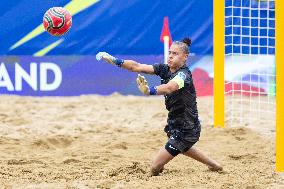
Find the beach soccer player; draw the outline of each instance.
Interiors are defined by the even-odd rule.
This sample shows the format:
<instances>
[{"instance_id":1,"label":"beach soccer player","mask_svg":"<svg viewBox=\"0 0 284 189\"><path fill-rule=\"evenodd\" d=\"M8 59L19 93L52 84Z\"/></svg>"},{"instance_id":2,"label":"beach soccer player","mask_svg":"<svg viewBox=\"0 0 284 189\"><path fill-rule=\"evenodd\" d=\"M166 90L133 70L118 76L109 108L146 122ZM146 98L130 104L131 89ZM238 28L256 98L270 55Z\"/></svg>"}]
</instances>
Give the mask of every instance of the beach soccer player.
<instances>
[{"instance_id":1,"label":"beach soccer player","mask_svg":"<svg viewBox=\"0 0 284 189\"><path fill-rule=\"evenodd\" d=\"M142 64L132 60L125 60L114 57L105 52L99 52L96 56L97 60L103 59L112 64L130 71L135 72L156 75L161 78L161 85L155 86L149 86L144 76L138 74L137 83L139 90L145 95L164 95L166 108L168 111L167 124L164 129L168 137L167 143L159 151L152 162L151 169L151 175L155 176L160 174L163 170L165 165L177 155L182 154L205 164L213 171L221 171L223 168L219 163L206 155L200 150L194 146L199 139L201 130L201 125L199 119L196 98L196 93L191 72L186 64L187 60L189 57L189 48L191 44L191 40L189 38L185 38L181 41L174 41L170 47L169 52L169 56L166 64L162 63L157 63L153 65Z\"/></svg>"}]
</instances>

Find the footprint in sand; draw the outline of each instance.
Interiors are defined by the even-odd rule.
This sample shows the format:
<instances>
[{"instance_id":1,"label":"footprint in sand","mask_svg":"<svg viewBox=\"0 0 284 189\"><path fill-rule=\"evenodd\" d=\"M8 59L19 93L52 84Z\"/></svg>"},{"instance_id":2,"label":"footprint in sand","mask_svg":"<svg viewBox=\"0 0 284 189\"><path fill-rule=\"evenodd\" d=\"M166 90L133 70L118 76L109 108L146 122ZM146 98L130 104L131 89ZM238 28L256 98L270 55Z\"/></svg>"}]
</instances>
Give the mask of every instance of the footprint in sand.
<instances>
[{"instance_id":1,"label":"footprint in sand","mask_svg":"<svg viewBox=\"0 0 284 189\"><path fill-rule=\"evenodd\" d=\"M65 164L78 163L82 162L76 159L67 159L62 162Z\"/></svg>"},{"instance_id":2,"label":"footprint in sand","mask_svg":"<svg viewBox=\"0 0 284 189\"><path fill-rule=\"evenodd\" d=\"M229 158L234 160L247 159L254 159L257 157L255 156L250 154L246 154L240 155L232 154L227 156L229 157Z\"/></svg>"},{"instance_id":3,"label":"footprint in sand","mask_svg":"<svg viewBox=\"0 0 284 189\"><path fill-rule=\"evenodd\" d=\"M66 148L71 145L74 140L75 139L73 139L69 137L60 136L56 136L56 137L41 139L37 140L31 144L33 145L32 146L38 147L46 149L53 149L62 148Z\"/></svg>"},{"instance_id":4,"label":"footprint in sand","mask_svg":"<svg viewBox=\"0 0 284 189\"><path fill-rule=\"evenodd\" d=\"M144 166L138 162L132 162L131 165L124 166L118 167L120 168L109 170L111 171L107 174L111 177L113 177L121 175L136 175L137 177L146 176L147 171L145 170L145 166Z\"/></svg>"},{"instance_id":5,"label":"footprint in sand","mask_svg":"<svg viewBox=\"0 0 284 189\"><path fill-rule=\"evenodd\" d=\"M10 159L12 160L8 160L7 163L9 165L18 165L33 164L45 164L41 161L37 160L30 160L18 159L20 160L14 159Z\"/></svg>"},{"instance_id":6,"label":"footprint in sand","mask_svg":"<svg viewBox=\"0 0 284 189\"><path fill-rule=\"evenodd\" d=\"M128 149L127 144L126 142L120 142L122 143L117 143L109 145L109 143L103 145L101 146L106 146L110 149L112 150L119 149L125 150Z\"/></svg>"}]
</instances>

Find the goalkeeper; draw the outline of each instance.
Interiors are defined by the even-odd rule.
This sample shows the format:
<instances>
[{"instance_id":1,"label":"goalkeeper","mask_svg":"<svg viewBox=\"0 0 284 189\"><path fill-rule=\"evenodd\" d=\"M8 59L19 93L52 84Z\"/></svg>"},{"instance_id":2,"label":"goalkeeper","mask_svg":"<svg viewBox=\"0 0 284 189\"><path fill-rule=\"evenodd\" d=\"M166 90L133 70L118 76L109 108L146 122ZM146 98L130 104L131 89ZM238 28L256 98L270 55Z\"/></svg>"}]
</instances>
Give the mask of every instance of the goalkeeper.
<instances>
[{"instance_id":1,"label":"goalkeeper","mask_svg":"<svg viewBox=\"0 0 284 189\"><path fill-rule=\"evenodd\" d=\"M201 126L199 121L198 114L195 89L193 83L192 76L190 71L186 64L186 62L189 56L189 48L191 44L190 38L186 38L181 41L177 41L173 42L170 48L167 64L159 63L153 65L141 64L132 60L125 60L114 57L105 52L99 52L96 56L97 60L103 59L108 62L115 65L126 69L133 72L137 72L149 74L155 74L161 77L161 85L149 87L145 78L138 73L137 84L140 91L145 95L164 95L166 108L169 111L167 120L167 124L164 130L166 132L169 139L165 146L161 148L151 164L151 175L155 176L162 172L165 164L166 164L176 156L179 154L183 154L205 164L213 171L222 171L222 166L218 163L204 154L193 145L199 140L201 130Z\"/></svg>"}]
</instances>

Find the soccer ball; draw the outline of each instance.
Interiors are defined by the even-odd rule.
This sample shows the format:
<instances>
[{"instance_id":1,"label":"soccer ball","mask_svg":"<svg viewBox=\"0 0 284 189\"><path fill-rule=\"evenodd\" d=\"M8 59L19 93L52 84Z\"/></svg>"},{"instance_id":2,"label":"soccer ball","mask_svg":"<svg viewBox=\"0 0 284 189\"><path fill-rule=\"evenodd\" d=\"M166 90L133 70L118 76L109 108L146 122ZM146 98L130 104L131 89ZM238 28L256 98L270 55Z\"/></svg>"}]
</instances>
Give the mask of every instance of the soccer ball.
<instances>
[{"instance_id":1,"label":"soccer ball","mask_svg":"<svg viewBox=\"0 0 284 189\"><path fill-rule=\"evenodd\" d=\"M72 17L70 13L65 9L61 7L52 7L54 8L50 8L44 15L43 20L43 25L46 31L50 34L54 36L60 36L65 34L71 28L72 22Z\"/></svg>"}]
</instances>

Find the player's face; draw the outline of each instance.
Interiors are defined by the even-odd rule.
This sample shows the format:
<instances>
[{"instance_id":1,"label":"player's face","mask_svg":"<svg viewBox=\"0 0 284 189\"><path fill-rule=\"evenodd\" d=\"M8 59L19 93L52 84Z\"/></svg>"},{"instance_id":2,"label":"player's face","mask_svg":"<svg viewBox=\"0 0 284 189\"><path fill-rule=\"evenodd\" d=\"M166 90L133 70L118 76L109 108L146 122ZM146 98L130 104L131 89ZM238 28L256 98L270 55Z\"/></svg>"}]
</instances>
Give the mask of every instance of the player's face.
<instances>
[{"instance_id":1,"label":"player's face","mask_svg":"<svg viewBox=\"0 0 284 189\"><path fill-rule=\"evenodd\" d=\"M188 54L184 53L181 48L176 44L172 44L170 48L169 53L168 62L167 60L168 66L172 69L177 69L184 65L184 64L186 61L188 57Z\"/></svg>"}]
</instances>

